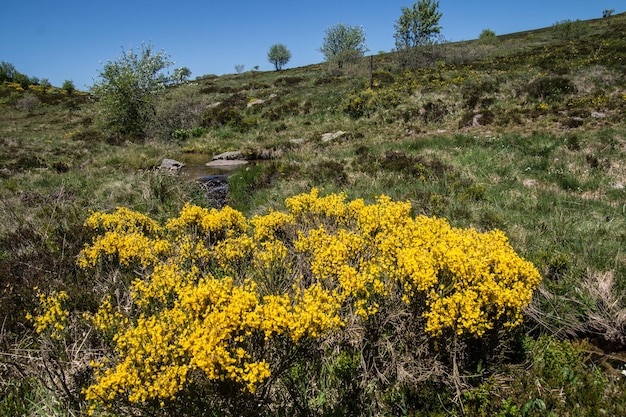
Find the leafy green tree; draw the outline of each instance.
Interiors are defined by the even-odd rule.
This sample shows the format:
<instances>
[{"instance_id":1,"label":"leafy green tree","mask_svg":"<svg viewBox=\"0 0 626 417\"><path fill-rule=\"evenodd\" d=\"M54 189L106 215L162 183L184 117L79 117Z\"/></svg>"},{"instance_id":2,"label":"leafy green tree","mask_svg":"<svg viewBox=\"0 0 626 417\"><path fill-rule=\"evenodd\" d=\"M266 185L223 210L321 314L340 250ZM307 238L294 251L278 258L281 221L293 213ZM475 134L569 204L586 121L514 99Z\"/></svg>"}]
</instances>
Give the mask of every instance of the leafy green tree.
<instances>
[{"instance_id":1,"label":"leafy green tree","mask_svg":"<svg viewBox=\"0 0 626 417\"><path fill-rule=\"evenodd\" d=\"M92 93L100 102L108 126L113 133L135 137L141 137L145 136L147 126L154 117L156 97L164 90L169 78L162 71L172 65L167 54L163 51L155 52L152 45L142 44L139 52L135 51L132 47L123 52L122 56L115 61L108 61L99 74L99 79L91 88Z\"/></svg>"},{"instance_id":2,"label":"leafy green tree","mask_svg":"<svg viewBox=\"0 0 626 417\"><path fill-rule=\"evenodd\" d=\"M16 71L13 77L13 82L19 83L22 88L27 89L28 87L31 83L31 78L30 78L26 75Z\"/></svg>"},{"instance_id":3,"label":"leafy green tree","mask_svg":"<svg viewBox=\"0 0 626 417\"><path fill-rule=\"evenodd\" d=\"M68 95L72 95L75 90L75 86L72 80L65 80L62 85L62 89L66 91Z\"/></svg>"},{"instance_id":4,"label":"leafy green tree","mask_svg":"<svg viewBox=\"0 0 626 417\"><path fill-rule=\"evenodd\" d=\"M191 70L189 68L185 67L180 67L182 68L178 68L174 69L172 77L173 82L177 83L178 84L182 83L188 79L191 74Z\"/></svg>"},{"instance_id":5,"label":"leafy green tree","mask_svg":"<svg viewBox=\"0 0 626 417\"><path fill-rule=\"evenodd\" d=\"M15 75L17 72L13 64L9 63L5 61L0 61L0 82L9 81L7 82L12 82L14 79Z\"/></svg>"},{"instance_id":6,"label":"leafy green tree","mask_svg":"<svg viewBox=\"0 0 626 417\"><path fill-rule=\"evenodd\" d=\"M50 89L52 86L50 82L47 78L43 78L45 79L41 79L38 83L42 88L42 92L46 93L46 90ZM34 84L36 83L31 83Z\"/></svg>"},{"instance_id":7,"label":"leafy green tree","mask_svg":"<svg viewBox=\"0 0 626 417\"><path fill-rule=\"evenodd\" d=\"M493 30L489 29L484 29L480 34L478 40L479 38L480 43L485 44L493 44L497 43L498 39L495 32Z\"/></svg>"},{"instance_id":8,"label":"leafy green tree","mask_svg":"<svg viewBox=\"0 0 626 417\"><path fill-rule=\"evenodd\" d=\"M275 44L270 47L268 54L268 61L274 65L276 71L280 71L284 65L288 63L291 57L291 53L284 44Z\"/></svg>"},{"instance_id":9,"label":"leafy green tree","mask_svg":"<svg viewBox=\"0 0 626 417\"><path fill-rule=\"evenodd\" d=\"M343 68L344 63L363 56L368 49L365 44L365 32L361 26L352 26L340 23L327 29L323 44L319 51L325 56L326 60L336 62L339 68Z\"/></svg>"},{"instance_id":10,"label":"leafy green tree","mask_svg":"<svg viewBox=\"0 0 626 417\"><path fill-rule=\"evenodd\" d=\"M433 43L440 32L442 28L438 23L443 14L438 11L439 4L439 0L419 0L410 7L401 7L402 14L395 24L396 31L394 35L397 50L402 50L413 47Z\"/></svg>"}]
</instances>

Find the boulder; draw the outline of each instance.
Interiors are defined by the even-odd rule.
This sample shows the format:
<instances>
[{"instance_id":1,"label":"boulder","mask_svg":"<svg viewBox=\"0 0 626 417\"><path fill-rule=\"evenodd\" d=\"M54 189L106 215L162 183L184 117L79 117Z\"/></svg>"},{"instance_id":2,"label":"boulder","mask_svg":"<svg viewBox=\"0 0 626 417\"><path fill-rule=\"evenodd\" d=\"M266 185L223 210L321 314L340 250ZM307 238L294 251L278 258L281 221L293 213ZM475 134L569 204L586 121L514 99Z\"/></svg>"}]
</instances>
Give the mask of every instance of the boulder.
<instances>
[{"instance_id":1,"label":"boulder","mask_svg":"<svg viewBox=\"0 0 626 417\"><path fill-rule=\"evenodd\" d=\"M166 170L177 172L184 167L184 163L171 159L165 158L166 159L163 159L161 164L159 169Z\"/></svg>"},{"instance_id":2,"label":"boulder","mask_svg":"<svg viewBox=\"0 0 626 417\"><path fill-rule=\"evenodd\" d=\"M240 160L244 159L243 153L240 151L227 151L229 152L224 152L220 154L213 156L212 160Z\"/></svg>"},{"instance_id":3,"label":"boulder","mask_svg":"<svg viewBox=\"0 0 626 417\"><path fill-rule=\"evenodd\" d=\"M230 169L235 169L248 163L249 162L245 160L231 159L228 160L224 159L217 159L206 163L206 166L211 167L227 170Z\"/></svg>"}]
</instances>

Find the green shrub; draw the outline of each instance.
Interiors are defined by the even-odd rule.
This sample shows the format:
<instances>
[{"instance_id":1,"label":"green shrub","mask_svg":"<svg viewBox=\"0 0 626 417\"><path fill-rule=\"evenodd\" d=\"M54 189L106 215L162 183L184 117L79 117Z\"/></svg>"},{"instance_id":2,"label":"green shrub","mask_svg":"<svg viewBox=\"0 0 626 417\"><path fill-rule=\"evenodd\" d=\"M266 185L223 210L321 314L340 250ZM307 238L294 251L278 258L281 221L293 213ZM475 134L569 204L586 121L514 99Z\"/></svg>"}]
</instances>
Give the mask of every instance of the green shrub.
<instances>
[{"instance_id":1,"label":"green shrub","mask_svg":"<svg viewBox=\"0 0 626 417\"><path fill-rule=\"evenodd\" d=\"M305 110L301 108L300 100L293 98L279 104L275 107L271 108L264 112L263 116L267 118L271 121L276 121L280 120L284 116L295 116L299 114Z\"/></svg>"},{"instance_id":2,"label":"green shrub","mask_svg":"<svg viewBox=\"0 0 626 417\"><path fill-rule=\"evenodd\" d=\"M484 29L480 34L478 39L481 44L486 44L491 45L497 43L499 39L497 38L496 33L492 30L488 29Z\"/></svg>"},{"instance_id":3,"label":"green shrub","mask_svg":"<svg viewBox=\"0 0 626 417\"><path fill-rule=\"evenodd\" d=\"M92 87L91 91L98 100L103 110L107 126L113 134L143 138L147 133L147 128L153 120L155 112L155 102L158 94L164 92L168 79L162 71L170 66L169 56L163 51L155 52L152 45L142 44L138 54L131 46L117 61L108 61L99 74L99 78Z\"/></svg>"},{"instance_id":4,"label":"green shrub","mask_svg":"<svg viewBox=\"0 0 626 417\"><path fill-rule=\"evenodd\" d=\"M248 100L243 94L237 93L218 103L207 108L204 112L202 118L202 127L217 128L228 126L244 132L257 125L258 119L248 116L244 113Z\"/></svg>"},{"instance_id":5,"label":"green shrub","mask_svg":"<svg viewBox=\"0 0 626 417\"><path fill-rule=\"evenodd\" d=\"M532 98L536 99L551 100L558 100L566 95L575 93L577 91L576 87L569 78L562 76L547 76L541 77L535 79L529 83L526 89L527 94Z\"/></svg>"},{"instance_id":6,"label":"green shrub","mask_svg":"<svg viewBox=\"0 0 626 417\"><path fill-rule=\"evenodd\" d=\"M72 80L65 80L62 85L62 89L66 91L68 95L72 95L76 89Z\"/></svg>"},{"instance_id":7,"label":"green shrub","mask_svg":"<svg viewBox=\"0 0 626 417\"><path fill-rule=\"evenodd\" d=\"M444 103L441 99L436 101L427 101L423 106L422 120L423 118L424 123L437 123L443 121L445 117L450 113L450 104Z\"/></svg>"},{"instance_id":8,"label":"green shrub","mask_svg":"<svg viewBox=\"0 0 626 417\"><path fill-rule=\"evenodd\" d=\"M348 184L348 178L345 169L345 164L332 160L325 160L311 166L307 170L307 176L311 178L312 182L315 186L327 183L332 183L339 187L344 186Z\"/></svg>"},{"instance_id":9,"label":"green shrub","mask_svg":"<svg viewBox=\"0 0 626 417\"><path fill-rule=\"evenodd\" d=\"M481 102L481 98L486 94L495 93L499 92L499 84L494 80L489 79L487 80L482 80L478 82L465 82L461 88L461 92L464 100L464 106L470 109L474 109L480 104L485 104L485 102Z\"/></svg>"},{"instance_id":10,"label":"green shrub","mask_svg":"<svg viewBox=\"0 0 626 417\"><path fill-rule=\"evenodd\" d=\"M197 90L194 86L182 85L168 91L156 105L154 120L147 129L148 134L152 138L164 140L175 139L182 139L180 135L185 136L181 131L187 131L191 136L191 131L202 125L204 112L207 105L207 100Z\"/></svg>"},{"instance_id":11,"label":"green shrub","mask_svg":"<svg viewBox=\"0 0 626 417\"><path fill-rule=\"evenodd\" d=\"M605 398L608 382L597 367L590 361L584 345L576 346L568 341L561 341L549 336L544 336L535 341L527 339L527 351L529 355L529 360L532 365L531 372L546 388L540 394L547 410L557 411L574 410L582 404L585 409L585 413L580 415L600 415L600 410L605 404Z\"/></svg>"},{"instance_id":12,"label":"green shrub","mask_svg":"<svg viewBox=\"0 0 626 417\"><path fill-rule=\"evenodd\" d=\"M303 77L289 76L286 76L282 77L278 77L274 83L275 86L294 86L303 82L307 80L307 79Z\"/></svg>"},{"instance_id":13,"label":"green shrub","mask_svg":"<svg viewBox=\"0 0 626 417\"><path fill-rule=\"evenodd\" d=\"M344 113L355 119L371 116L380 110L393 109L401 103L403 99L396 91L389 88L377 89L369 89L350 94L345 100L342 107Z\"/></svg>"},{"instance_id":14,"label":"green shrub","mask_svg":"<svg viewBox=\"0 0 626 417\"><path fill-rule=\"evenodd\" d=\"M372 76L374 84L377 85L382 86L389 85L393 84L395 80L395 76L391 73L387 71L379 70L377 70L373 72Z\"/></svg>"},{"instance_id":15,"label":"green shrub","mask_svg":"<svg viewBox=\"0 0 626 417\"><path fill-rule=\"evenodd\" d=\"M213 128L219 128L225 126L237 126L243 119L241 112L234 108L218 106L209 108L204 112L202 126Z\"/></svg>"},{"instance_id":16,"label":"green shrub","mask_svg":"<svg viewBox=\"0 0 626 417\"><path fill-rule=\"evenodd\" d=\"M585 35L588 30L587 25L583 22L579 20L572 21L568 19L562 21L556 22L553 26L553 31L557 39L564 41L568 41L576 39L581 37Z\"/></svg>"}]
</instances>

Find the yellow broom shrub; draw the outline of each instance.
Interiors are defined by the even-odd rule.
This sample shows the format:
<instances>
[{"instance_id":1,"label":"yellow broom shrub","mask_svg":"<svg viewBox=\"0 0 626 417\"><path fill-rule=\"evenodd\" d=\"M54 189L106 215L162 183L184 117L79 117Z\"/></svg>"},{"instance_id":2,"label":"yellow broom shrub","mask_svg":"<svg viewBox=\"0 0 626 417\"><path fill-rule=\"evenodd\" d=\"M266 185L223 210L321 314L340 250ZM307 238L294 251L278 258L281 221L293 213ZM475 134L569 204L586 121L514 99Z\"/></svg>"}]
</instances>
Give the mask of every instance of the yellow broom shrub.
<instances>
[{"instance_id":1,"label":"yellow broom shrub","mask_svg":"<svg viewBox=\"0 0 626 417\"><path fill-rule=\"evenodd\" d=\"M360 200L347 202L343 193L320 197L317 189L286 199L287 213L275 211L249 219L230 207L219 210L186 205L178 216L161 225L140 214L122 208L111 214L94 213L85 224L101 232L82 252L77 262L85 268L106 264L141 269L130 289L133 306L124 309L111 305L110 299L91 319L97 329L115 329L112 339L114 348L109 357L93 364L97 380L85 390L85 397L94 404L165 402L174 399L195 381L230 381L242 390L253 393L267 382L277 367L261 348L279 339L296 345L341 332L346 323L369 319L381 313L380 304L395 296L398 302L414 306L424 331L435 338L456 337L480 338L486 332L520 325L523 310L542 279L534 266L517 255L501 231L480 233L473 229L456 229L443 219L411 216L411 205L382 196L372 205Z\"/></svg>"}]
</instances>

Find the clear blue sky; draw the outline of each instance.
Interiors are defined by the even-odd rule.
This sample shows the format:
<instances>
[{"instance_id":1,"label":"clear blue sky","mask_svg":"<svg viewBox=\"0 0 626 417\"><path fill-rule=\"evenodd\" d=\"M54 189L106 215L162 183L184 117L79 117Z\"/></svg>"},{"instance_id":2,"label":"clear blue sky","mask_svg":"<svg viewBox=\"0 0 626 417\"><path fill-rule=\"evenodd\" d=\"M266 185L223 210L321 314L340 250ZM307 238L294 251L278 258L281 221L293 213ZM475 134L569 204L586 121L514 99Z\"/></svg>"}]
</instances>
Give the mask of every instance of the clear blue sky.
<instances>
[{"instance_id":1,"label":"clear blue sky","mask_svg":"<svg viewBox=\"0 0 626 417\"><path fill-rule=\"evenodd\" d=\"M273 70L267 59L267 52L272 44L283 43L292 52L292 58L285 68L297 67L321 62L324 58L319 51L327 28L338 23L363 26L370 53L393 50L394 23L400 15L402 6L410 6L414 1L361 1L323 0L304 2L293 1L179 0L160 1L112 0L105 1L51 0L17 0L5 5L0 33L0 60L13 64L19 72L45 79L58 87L66 80L72 80L78 89L85 90L94 83L104 62L117 59L130 46L139 47L142 42L151 44L158 50L165 50L176 64L170 68L187 67L192 71L192 79L200 75L234 73L236 64L244 65L246 71L258 65L260 70ZM475 39L485 28L503 34L549 26L558 21L600 18L604 9L615 9L615 13L625 12L624 0L500 0L496 1L440 0L442 35L450 41Z\"/></svg>"}]
</instances>

